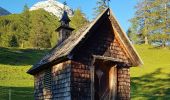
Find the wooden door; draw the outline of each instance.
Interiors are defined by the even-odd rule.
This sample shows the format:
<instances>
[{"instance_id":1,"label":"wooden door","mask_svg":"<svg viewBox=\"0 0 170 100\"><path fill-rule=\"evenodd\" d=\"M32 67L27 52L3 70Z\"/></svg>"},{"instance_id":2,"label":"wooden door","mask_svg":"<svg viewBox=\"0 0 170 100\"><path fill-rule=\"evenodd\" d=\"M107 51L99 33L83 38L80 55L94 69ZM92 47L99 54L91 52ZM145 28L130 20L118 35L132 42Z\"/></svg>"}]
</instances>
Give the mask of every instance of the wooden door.
<instances>
[{"instance_id":1,"label":"wooden door","mask_svg":"<svg viewBox=\"0 0 170 100\"><path fill-rule=\"evenodd\" d=\"M114 66L110 68L109 75L109 84L110 94L110 98L109 96L110 99L108 100L116 100L117 92L117 70L116 66Z\"/></svg>"},{"instance_id":2,"label":"wooden door","mask_svg":"<svg viewBox=\"0 0 170 100\"><path fill-rule=\"evenodd\" d=\"M94 79L94 88L95 96L95 100L114 100L116 96L116 92L117 88L116 84L117 82L117 74L116 67L114 66L109 66L108 64L104 63L97 63L99 64L95 64Z\"/></svg>"}]
</instances>

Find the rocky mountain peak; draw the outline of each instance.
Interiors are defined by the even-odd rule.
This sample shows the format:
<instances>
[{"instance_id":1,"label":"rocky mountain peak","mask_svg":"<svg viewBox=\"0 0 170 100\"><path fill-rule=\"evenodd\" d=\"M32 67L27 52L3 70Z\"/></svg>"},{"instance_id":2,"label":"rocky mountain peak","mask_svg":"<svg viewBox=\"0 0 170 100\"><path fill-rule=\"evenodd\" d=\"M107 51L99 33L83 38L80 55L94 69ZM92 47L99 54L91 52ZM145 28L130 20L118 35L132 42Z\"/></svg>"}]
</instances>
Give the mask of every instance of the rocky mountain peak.
<instances>
[{"instance_id":1,"label":"rocky mountain peak","mask_svg":"<svg viewBox=\"0 0 170 100\"><path fill-rule=\"evenodd\" d=\"M53 14L60 18L61 18L61 16L63 12L64 8L65 9L70 17L73 16L73 11L70 7L66 5L64 6L65 5L55 0L44 0L46 1L41 1L33 5L30 9L30 11L40 9L44 9L44 10Z\"/></svg>"}]
</instances>

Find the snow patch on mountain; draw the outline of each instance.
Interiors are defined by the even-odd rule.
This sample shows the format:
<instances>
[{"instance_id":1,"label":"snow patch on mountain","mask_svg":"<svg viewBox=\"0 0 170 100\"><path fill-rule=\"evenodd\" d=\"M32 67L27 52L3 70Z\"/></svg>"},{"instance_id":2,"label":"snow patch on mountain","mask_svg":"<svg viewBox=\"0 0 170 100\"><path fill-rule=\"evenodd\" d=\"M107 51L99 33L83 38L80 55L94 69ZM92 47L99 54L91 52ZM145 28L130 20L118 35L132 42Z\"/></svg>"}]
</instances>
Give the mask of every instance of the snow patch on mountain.
<instances>
[{"instance_id":1,"label":"snow patch on mountain","mask_svg":"<svg viewBox=\"0 0 170 100\"><path fill-rule=\"evenodd\" d=\"M30 9L30 11L34 10L43 9L46 11L51 13L55 15L60 18L63 12L64 9L64 7L70 17L74 16L73 15L73 10L69 7L67 5L63 6L65 5L55 0L47 0L45 1L41 1L33 5Z\"/></svg>"}]
</instances>

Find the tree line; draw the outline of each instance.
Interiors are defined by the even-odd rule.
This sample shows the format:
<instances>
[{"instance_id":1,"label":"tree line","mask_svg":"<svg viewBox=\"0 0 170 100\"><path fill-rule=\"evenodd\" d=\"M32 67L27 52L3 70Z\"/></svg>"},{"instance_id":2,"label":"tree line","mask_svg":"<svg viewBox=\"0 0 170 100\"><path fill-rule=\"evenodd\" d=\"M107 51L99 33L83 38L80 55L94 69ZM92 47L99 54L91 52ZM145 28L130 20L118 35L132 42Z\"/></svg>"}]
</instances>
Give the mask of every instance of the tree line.
<instances>
[{"instance_id":1,"label":"tree line","mask_svg":"<svg viewBox=\"0 0 170 100\"><path fill-rule=\"evenodd\" d=\"M3 47L15 47L28 48L26 47L33 48L50 48L56 45L57 43L58 37L58 33L55 31L59 26L60 25L59 20L56 16L51 14L47 12L42 9L37 10L33 11L29 11L29 8L25 5L22 13L20 14L13 14L5 16L0 16L0 46ZM75 30L79 29L81 27L86 23L88 23L88 21L85 16L85 14L80 10L82 9L77 9L74 11L74 15L71 19L71 27L75 28Z\"/></svg>"},{"instance_id":2,"label":"tree line","mask_svg":"<svg viewBox=\"0 0 170 100\"><path fill-rule=\"evenodd\" d=\"M127 32L128 35L133 44L153 44L159 46L165 47L166 46L170 43L170 1L168 0L140 0L135 7L136 13L135 11L135 15L131 20L130 18L131 25Z\"/></svg>"},{"instance_id":3,"label":"tree line","mask_svg":"<svg viewBox=\"0 0 170 100\"><path fill-rule=\"evenodd\" d=\"M20 14L14 14L6 16L1 16L0 19L0 46L7 47L25 47L44 48L48 48L53 47L58 39L58 35L56 31L54 30L60 25L59 23L59 19L55 16L41 9L40 10L32 11L30 12L27 6L25 6L23 12ZM136 10L135 15L131 20L130 18L131 25L128 30L127 34L131 41L135 44L154 44L164 47L170 44L170 1L168 0L141 0L136 4L135 9ZM89 22L86 18L84 13L80 9L76 9L70 23L71 26L76 29L75 31L84 25L84 24ZM96 5L94 9L94 17L98 16L107 6L106 2L103 2L106 0L97 0Z\"/></svg>"}]
</instances>

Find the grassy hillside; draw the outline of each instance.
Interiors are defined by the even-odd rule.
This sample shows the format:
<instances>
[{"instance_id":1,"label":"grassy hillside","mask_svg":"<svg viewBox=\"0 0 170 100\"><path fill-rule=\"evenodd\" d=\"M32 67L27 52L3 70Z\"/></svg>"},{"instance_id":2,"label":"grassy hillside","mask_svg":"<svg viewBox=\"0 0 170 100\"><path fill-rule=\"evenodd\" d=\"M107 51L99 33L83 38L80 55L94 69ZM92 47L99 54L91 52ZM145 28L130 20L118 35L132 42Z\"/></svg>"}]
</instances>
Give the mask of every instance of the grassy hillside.
<instances>
[{"instance_id":1,"label":"grassy hillside","mask_svg":"<svg viewBox=\"0 0 170 100\"><path fill-rule=\"evenodd\" d=\"M132 100L162 100L166 100L170 99L170 49L162 49L154 48L150 46L142 45L140 45L135 46L141 57L144 62L144 66L131 68L131 92ZM27 74L26 73L26 72L30 67L33 64L45 54L48 50L39 50L27 49L7 48L0 48L0 100L7 100L9 96L9 92L11 91L11 94L12 100L32 100L33 98L33 77Z\"/></svg>"},{"instance_id":2,"label":"grassy hillside","mask_svg":"<svg viewBox=\"0 0 170 100\"><path fill-rule=\"evenodd\" d=\"M58 37L57 36L55 30L59 25L59 20L56 16L49 13L41 9L35 11L20 13L22 14L12 14L5 16L0 16L0 46L3 47L36 47L33 45L35 45L34 41L38 41L39 40L42 42L46 40L49 40L40 45L44 48L43 46L46 45L45 47L50 47L55 45ZM43 39L39 37L36 37L37 32L43 36ZM37 31L38 29L42 31ZM43 33L40 32L43 31ZM47 42L48 46L46 44ZM39 23L44 23L42 24ZM36 30L35 28L36 26Z\"/></svg>"},{"instance_id":3,"label":"grassy hillside","mask_svg":"<svg viewBox=\"0 0 170 100\"><path fill-rule=\"evenodd\" d=\"M140 45L135 46L142 59L144 63L144 65L140 67L132 68L131 69L131 95L133 100L169 100L170 98L170 49L164 48L162 49L144 45Z\"/></svg>"},{"instance_id":4,"label":"grassy hillside","mask_svg":"<svg viewBox=\"0 0 170 100\"><path fill-rule=\"evenodd\" d=\"M44 55L47 51L48 50L40 50L26 49L8 48L0 48L0 100L7 100L9 96L9 92L11 91L11 96L12 100L32 100L33 98L33 78L32 76L27 74L26 72L31 66L33 64Z\"/></svg>"}]
</instances>

